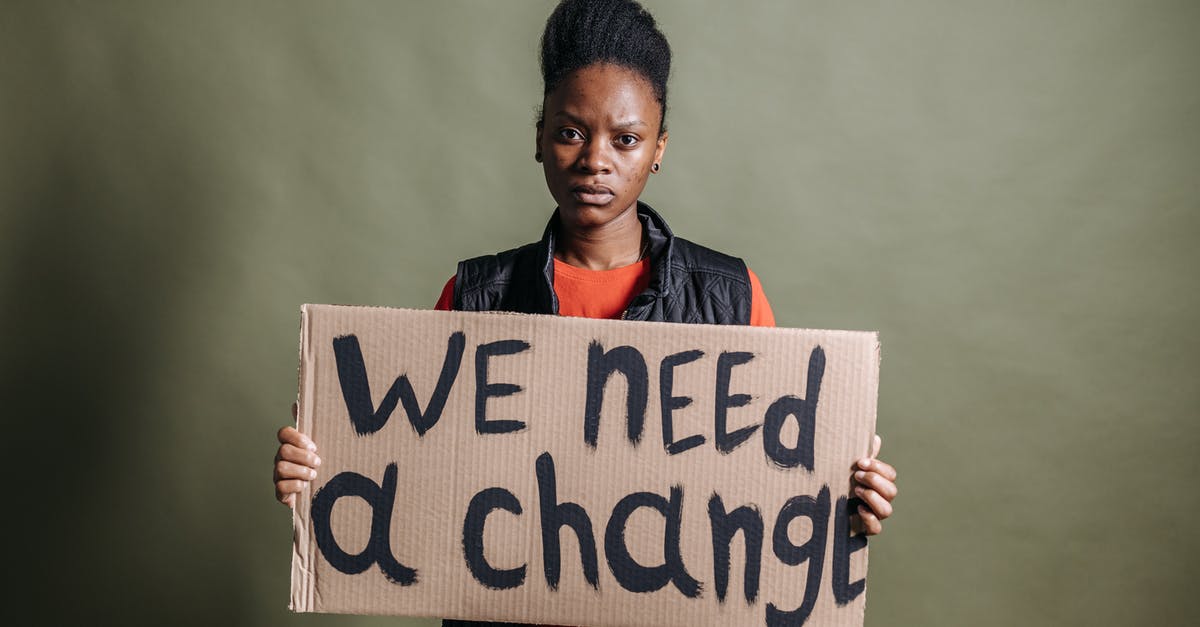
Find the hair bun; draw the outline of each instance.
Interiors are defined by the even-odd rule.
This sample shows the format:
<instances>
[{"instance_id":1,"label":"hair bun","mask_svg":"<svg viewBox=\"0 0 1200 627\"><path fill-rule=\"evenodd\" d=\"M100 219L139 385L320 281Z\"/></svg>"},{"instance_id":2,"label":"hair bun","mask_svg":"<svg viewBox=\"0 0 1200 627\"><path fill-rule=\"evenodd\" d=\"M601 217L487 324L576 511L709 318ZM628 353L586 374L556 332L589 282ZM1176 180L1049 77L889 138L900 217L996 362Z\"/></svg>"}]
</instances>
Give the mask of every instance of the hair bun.
<instances>
[{"instance_id":1,"label":"hair bun","mask_svg":"<svg viewBox=\"0 0 1200 627\"><path fill-rule=\"evenodd\" d=\"M662 111L661 123L665 121L667 88L671 59L670 47L651 14L634 0L562 0L547 20L541 43L541 65L545 94L550 94L569 73L596 63L610 63L628 68L640 74L649 82Z\"/></svg>"}]
</instances>

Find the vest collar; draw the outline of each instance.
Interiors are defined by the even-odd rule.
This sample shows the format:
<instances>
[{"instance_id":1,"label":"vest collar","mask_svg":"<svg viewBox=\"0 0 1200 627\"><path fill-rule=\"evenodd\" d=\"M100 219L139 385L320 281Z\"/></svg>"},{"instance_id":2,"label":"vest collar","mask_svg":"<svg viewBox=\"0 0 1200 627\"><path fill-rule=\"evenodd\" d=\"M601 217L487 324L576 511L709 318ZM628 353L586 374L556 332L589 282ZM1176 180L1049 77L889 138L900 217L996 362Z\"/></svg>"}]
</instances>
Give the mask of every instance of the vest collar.
<instances>
[{"instance_id":1,"label":"vest collar","mask_svg":"<svg viewBox=\"0 0 1200 627\"><path fill-rule=\"evenodd\" d=\"M647 288L633 299L629 308L631 312L667 295L671 284L672 260L675 236L663 218L647 204L638 200L636 208L637 214L649 243L647 254L651 263L651 277ZM559 303L553 287L554 265L554 253L556 241L556 234L560 225L559 210L556 208L550 219L538 244L539 254L542 260L542 281L538 282L539 301L550 304L548 310L557 315L559 311Z\"/></svg>"}]
</instances>

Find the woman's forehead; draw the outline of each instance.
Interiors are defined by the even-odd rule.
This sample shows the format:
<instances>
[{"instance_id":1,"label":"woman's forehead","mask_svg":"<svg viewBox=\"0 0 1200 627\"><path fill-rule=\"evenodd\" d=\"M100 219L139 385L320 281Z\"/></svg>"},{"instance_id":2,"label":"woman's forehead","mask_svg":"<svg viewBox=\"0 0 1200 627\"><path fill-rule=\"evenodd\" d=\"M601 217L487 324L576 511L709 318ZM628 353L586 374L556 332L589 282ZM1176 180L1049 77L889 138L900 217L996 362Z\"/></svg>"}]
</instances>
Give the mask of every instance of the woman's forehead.
<instances>
[{"instance_id":1,"label":"woman's forehead","mask_svg":"<svg viewBox=\"0 0 1200 627\"><path fill-rule=\"evenodd\" d=\"M575 71L564 78L555 89L546 96L545 114L550 119L567 118L577 122L602 122L615 125L647 125L659 117L659 106L652 85L637 72L624 67L610 64L595 64Z\"/></svg>"}]
</instances>

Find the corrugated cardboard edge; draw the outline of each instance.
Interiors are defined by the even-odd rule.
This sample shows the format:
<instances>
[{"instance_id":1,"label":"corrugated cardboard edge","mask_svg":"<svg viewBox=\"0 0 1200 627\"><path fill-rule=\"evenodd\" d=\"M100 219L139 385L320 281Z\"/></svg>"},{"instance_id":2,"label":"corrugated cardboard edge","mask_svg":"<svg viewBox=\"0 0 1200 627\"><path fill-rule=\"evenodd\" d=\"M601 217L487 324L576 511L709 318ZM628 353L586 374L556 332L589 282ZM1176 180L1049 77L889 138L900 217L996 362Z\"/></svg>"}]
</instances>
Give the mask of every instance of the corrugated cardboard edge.
<instances>
[{"instance_id":1,"label":"corrugated cardboard edge","mask_svg":"<svg viewBox=\"0 0 1200 627\"><path fill-rule=\"evenodd\" d=\"M310 499L305 495L297 495L293 512L293 540L290 609L295 612L314 612L314 582L315 549L311 540L309 520ZM305 350L311 350L309 339L310 327L308 304L301 306L301 326L299 354L297 429L302 433L311 434L310 397L313 386L310 356L305 354Z\"/></svg>"},{"instance_id":2,"label":"corrugated cardboard edge","mask_svg":"<svg viewBox=\"0 0 1200 627\"><path fill-rule=\"evenodd\" d=\"M875 409L875 420L873 420L871 441L867 445L868 456L874 447L874 437L879 431L879 418L878 413L881 382L881 343L879 331L870 331L874 339L875 397L872 402ZM865 624L865 616L870 598L870 580L869 573L870 549L869 543L863 557L863 570L866 583L862 593L863 599L860 611L855 617L857 626Z\"/></svg>"}]
</instances>

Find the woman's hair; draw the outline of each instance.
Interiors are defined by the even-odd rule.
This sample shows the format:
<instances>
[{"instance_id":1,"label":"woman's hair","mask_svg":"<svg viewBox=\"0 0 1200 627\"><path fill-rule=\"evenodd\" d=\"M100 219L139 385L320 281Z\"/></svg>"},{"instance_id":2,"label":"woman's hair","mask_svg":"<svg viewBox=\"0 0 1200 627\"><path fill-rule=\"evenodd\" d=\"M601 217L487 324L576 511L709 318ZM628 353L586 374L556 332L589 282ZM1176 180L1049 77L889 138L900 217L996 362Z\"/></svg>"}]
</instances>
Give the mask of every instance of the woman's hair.
<instances>
[{"instance_id":1,"label":"woman's hair","mask_svg":"<svg viewBox=\"0 0 1200 627\"><path fill-rule=\"evenodd\" d=\"M542 38L541 61L545 95L553 91L566 76L579 69L598 63L610 63L638 72L651 86L661 109L660 132L665 130L667 83L670 70L671 52L666 38L657 27L653 16L634 0L563 0L548 18Z\"/></svg>"}]
</instances>

